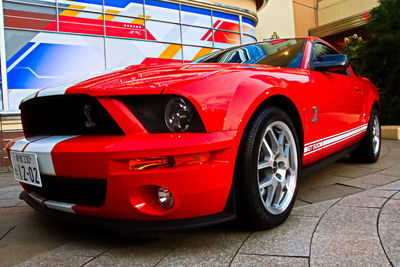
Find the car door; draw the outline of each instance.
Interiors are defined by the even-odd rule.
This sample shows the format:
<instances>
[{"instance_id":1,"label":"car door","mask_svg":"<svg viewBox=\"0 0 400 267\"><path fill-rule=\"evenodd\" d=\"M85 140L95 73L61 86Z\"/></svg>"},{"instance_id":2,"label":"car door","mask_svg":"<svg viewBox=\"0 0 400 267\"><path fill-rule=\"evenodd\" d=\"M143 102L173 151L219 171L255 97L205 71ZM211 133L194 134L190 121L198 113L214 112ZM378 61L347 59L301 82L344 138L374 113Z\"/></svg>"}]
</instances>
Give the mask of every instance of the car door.
<instances>
[{"instance_id":1,"label":"car door","mask_svg":"<svg viewBox=\"0 0 400 267\"><path fill-rule=\"evenodd\" d=\"M339 54L336 50L321 41L315 41L311 49L310 68L310 81L316 96L309 101L310 109L312 105L314 113L313 123L309 123L309 128L310 136L315 136L315 143L309 142L309 147L305 146L305 155L313 153L313 150L317 150L313 157L316 160L333 154L349 145L354 139L357 130L360 125L361 118L360 116L362 108L362 91L359 89L354 76L350 73L349 69L332 72L315 71L313 68L313 62L318 61L320 56L334 54Z\"/></svg>"}]
</instances>

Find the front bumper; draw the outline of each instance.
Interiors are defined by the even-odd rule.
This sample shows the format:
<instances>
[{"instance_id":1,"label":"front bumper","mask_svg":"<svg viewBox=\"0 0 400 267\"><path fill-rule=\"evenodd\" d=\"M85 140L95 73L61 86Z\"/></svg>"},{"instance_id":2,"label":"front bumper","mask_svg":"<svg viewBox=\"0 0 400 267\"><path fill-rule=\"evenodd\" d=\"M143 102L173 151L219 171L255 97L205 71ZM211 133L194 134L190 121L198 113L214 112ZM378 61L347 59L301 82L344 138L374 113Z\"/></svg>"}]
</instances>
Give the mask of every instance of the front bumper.
<instances>
[{"instance_id":1,"label":"front bumper","mask_svg":"<svg viewBox=\"0 0 400 267\"><path fill-rule=\"evenodd\" d=\"M65 212L61 209L57 209L47 208L32 198L27 192L23 191L20 195L20 199L24 200L32 208L50 218L54 218L98 225L106 229L117 230L127 233L132 232L157 231L186 230L201 228L223 223L236 219L236 214L226 210L217 214L208 215L199 217L173 220L151 221L140 221L122 220L102 218L92 217L83 215L79 216Z\"/></svg>"},{"instance_id":2,"label":"front bumper","mask_svg":"<svg viewBox=\"0 0 400 267\"><path fill-rule=\"evenodd\" d=\"M160 224L170 225L167 221L186 220L190 218L201 217L206 221L212 219L204 216L215 216L217 222L232 218L233 214L225 211L231 188L237 149L238 145L235 141L235 131L220 132L201 134L152 134L117 136L80 136L65 140L55 145L50 152L53 168L42 168L46 170L54 170L54 173L42 173L53 179L64 177L78 181L82 179L101 179L107 181L105 200L101 206L90 206L71 203L67 201L59 202L38 195L31 191L31 187L22 184L26 192L22 197L26 202L35 208L57 210L63 213L75 213L69 215L84 218L96 217L106 221L111 220L134 221L141 225L144 221L165 222ZM207 163L187 166L133 171L128 168L130 160L140 158L153 158L201 153L208 152L212 155ZM166 188L174 195L175 203L171 209L164 209L157 202L155 191L159 186ZM40 168L49 157L39 149L35 150L35 141L28 147L30 153L37 153ZM44 138L37 142L45 143Z\"/></svg>"}]
</instances>

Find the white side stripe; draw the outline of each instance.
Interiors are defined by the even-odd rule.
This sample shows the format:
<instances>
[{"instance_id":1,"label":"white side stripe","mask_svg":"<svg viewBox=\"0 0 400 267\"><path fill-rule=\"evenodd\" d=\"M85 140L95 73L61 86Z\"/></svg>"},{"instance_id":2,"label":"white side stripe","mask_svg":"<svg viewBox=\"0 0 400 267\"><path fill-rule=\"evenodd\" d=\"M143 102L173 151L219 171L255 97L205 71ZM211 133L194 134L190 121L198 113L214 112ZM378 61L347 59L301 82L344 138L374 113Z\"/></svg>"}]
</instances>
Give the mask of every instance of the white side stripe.
<instances>
[{"instance_id":1,"label":"white side stripe","mask_svg":"<svg viewBox=\"0 0 400 267\"><path fill-rule=\"evenodd\" d=\"M366 131L368 124L363 125L350 130L321 139L306 144L304 148L304 156L308 155L326 148L331 146L349 139L362 133Z\"/></svg>"}]
</instances>

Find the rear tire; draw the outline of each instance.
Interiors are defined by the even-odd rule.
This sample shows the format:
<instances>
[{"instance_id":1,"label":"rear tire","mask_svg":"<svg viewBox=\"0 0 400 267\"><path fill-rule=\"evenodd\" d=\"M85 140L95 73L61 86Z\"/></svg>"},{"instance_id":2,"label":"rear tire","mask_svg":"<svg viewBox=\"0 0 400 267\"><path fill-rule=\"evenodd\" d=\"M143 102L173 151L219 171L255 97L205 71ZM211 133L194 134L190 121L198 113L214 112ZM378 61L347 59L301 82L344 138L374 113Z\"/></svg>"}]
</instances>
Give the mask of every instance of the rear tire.
<instances>
[{"instance_id":1,"label":"rear tire","mask_svg":"<svg viewBox=\"0 0 400 267\"><path fill-rule=\"evenodd\" d=\"M238 159L236 166L235 179L237 183L238 207L238 213L239 217L246 227L255 230L268 229L276 226L282 223L289 215L293 207L296 198L297 190L297 179L300 175L301 165L301 154L299 148L299 143L294 125L288 115L283 111L276 107L269 107L259 113L255 118L250 121L243 136L239 150Z\"/></svg>"},{"instance_id":2,"label":"rear tire","mask_svg":"<svg viewBox=\"0 0 400 267\"><path fill-rule=\"evenodd\" d=\"M355 162L364 163L375 163L379 158L381 146L381 127L379 118L379 114L377 110L373 109L371 113L370 119L366 133L359 147L353 152L350 155L351 160Z\"/></svg>"}]
</instances>

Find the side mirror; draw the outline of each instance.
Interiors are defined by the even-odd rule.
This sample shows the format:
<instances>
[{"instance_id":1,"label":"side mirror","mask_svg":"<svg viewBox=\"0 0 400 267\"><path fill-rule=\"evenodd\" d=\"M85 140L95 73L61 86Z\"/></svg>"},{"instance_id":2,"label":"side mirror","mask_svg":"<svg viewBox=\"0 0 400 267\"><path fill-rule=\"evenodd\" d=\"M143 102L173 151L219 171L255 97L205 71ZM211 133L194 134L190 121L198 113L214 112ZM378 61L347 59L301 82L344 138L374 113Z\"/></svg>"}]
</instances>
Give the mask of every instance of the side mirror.
<instances>
[{"instance_id":1,"label":"side mirror","mask_svg":"<svg viewBox=\"0 0 400 267\"><path fill-rule=\"evenodd\" d=\"M320 71L327 71L332 72L336 71L345 70L349 67L349 64L347 55L343 54L332 54L330 55L325 55L318 58L319 59L312 62L311 61L310 68L311 70Z\"/></svg>"}]
</instances>

